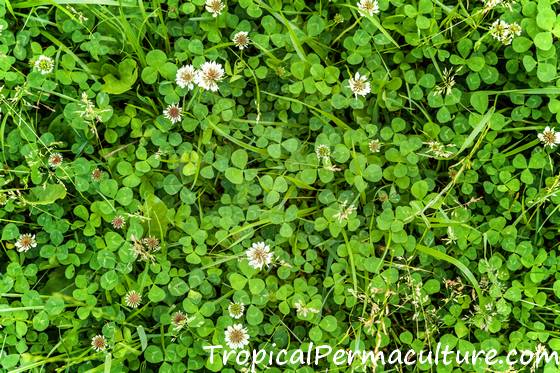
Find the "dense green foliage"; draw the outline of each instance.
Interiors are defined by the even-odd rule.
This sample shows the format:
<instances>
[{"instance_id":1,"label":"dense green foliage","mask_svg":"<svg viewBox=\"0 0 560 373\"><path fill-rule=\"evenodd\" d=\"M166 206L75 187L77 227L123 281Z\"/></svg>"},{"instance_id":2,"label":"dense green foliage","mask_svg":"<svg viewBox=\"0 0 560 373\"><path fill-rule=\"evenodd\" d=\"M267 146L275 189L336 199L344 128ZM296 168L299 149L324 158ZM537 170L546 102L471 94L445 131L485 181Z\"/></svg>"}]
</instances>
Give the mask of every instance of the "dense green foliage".
<instances>
[{"instance_id":1,"label":"dense green foliage","mask_svg":"<svg viewBox=\"0 0 560 373\"><path fill-rule=\"evenodd\" d=\"M436 0L400 1L379 0L379 11L368 14L352 1L230 0L215 18L202 0L75 1L5 0L0 3L0 109L0 247L0 371L84 371L127 372L235 371L234 365L211 364L202 346L225 343L225 330L238 322L248 329L250 348L293 349L311 342L340 348L425 350L439 341L456 349L495 348L503 355L510 349L536 349L539 344L560 352L560 280L558 255L560 187L554 133L549 147L536 136L560 121L557 49L560 32L557 3L545 0L441 2ZM197 69L210 60L222 65L225 73L217 91L178 86L176 70L190 63ZM271 264L256 268L248 262L247 249L264 241L273 255ZM483 361L473 365L443 367L439 371L487 371ZM358 71L370 85L361 95L349 88ZM244 50L231 41L238 32L247 31L250 42ZM163 112L176 103L183 114L174 123ZM242 317L235 320L228 309L231 302L245 305ZM275 371L313 372L317 368L294 364ZM99 352L92 348L93 336L105 337ZM129 298L132 290L142 297L138 308ZM420 371L430 368L422 364L405 369ZM355 372L367 369L355 362Z\"/></svg>"}]
</instances>

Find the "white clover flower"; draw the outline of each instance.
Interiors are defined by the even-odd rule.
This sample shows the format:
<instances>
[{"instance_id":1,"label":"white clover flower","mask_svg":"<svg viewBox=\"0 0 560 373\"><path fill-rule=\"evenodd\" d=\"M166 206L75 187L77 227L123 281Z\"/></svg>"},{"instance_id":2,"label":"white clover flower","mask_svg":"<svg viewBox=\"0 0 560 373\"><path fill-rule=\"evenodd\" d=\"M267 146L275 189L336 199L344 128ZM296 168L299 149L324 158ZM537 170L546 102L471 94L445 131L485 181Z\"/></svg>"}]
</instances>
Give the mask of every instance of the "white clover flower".
<instances>
[{"instance_id":1,"label":"white clover flower","mask_svg":"<svg viewBox=\"0 0 560 373\"><path fill-rule=\"evenodd\" d=\"M21 234L15 244L16 247L18 252L26 252L32 248L34 248L38 245L35 239L35 235L29 234Z\"/></svg>"},{"instance_id":2,"label":"white clover flower","mask_svg":"<svg viewBox=\"0 0 560 373\"><path fill-rule=\"evenodd\" d=\"M556 132L554 129L547 126L543 131L543 132L538 134L537 136L539 140L543 143L545 147L548 146L553 149L556 145L560 144L560 132Z\"/></svg>"},{"instance_id":3,"label":"white clover flower","mask_svg":"<svg viewBox=\"0 0 560 373\"><path fill-rule=\"evenodd\" d=\"M249 339L250 337L248 333L247 329L240 324L235 324L231 326L228 326L225 332L225 339L226 343L230 349L240 349L244 347L249 344Z\"/></svg>"},{"instance_id":4,"label":"white clover flower","mask_svg":"<svg viewBox=\"0 0 560 373\"><path fill-rule=\"evenodd\" d=\"M327 161L330 160L330 154L331 156L330 147L325 144L321 144L316 147L315 151L316 155L319 160Z\"/></svg>"},{"instance_id":5,"label":"white clover flower","mask_svg":"<svg viewBox=\"0 0 560 373\"><path fill-rule=\"evenodd\" d=\"M514 22L510 24L498 18L491 26L489 31L492 36L497 40L501 42L505 45L509 45L517 35L518 37L523 32L521 27L518 23Z\"/></svg>"},{"instance_id":6,"label":"white clover flower","mask_svg":"<svg viewBox=\"0 0 560 373\"><path fill-rule=\"evenodd\" d=\"M49 57L44 55L40 55L37 59L34 64L34 68L39 71L43 76L52 72L54 68L54 63L53 59Z\"/></svg>"},{"instance_id":7,"label":"white clover flower","mask_svg":"<svg viewBox=\"0 0 560 373\"><path fill-rule=\"evenodd\" d=\"M348 205L348 201L345 201L340 204L339 211L335 214L334 214L333 218L335 218L341 223L349 218L352 213L358 209L352 204Z\"/></svg>"},{"instance_id":8,"label":"white clover flower","mask_svg":"<svg viewBox=\"0 0 560 373\"><path fill-rule=\"evenodd\" d=\"M194 87L194 83L196 75L196 70L191 64L180 67L176 74L176 83L179 87L188 89L192 90Z\"/></svg>"},{"instance_id":9,"label":"white clover flower","mask_svg":"<svg viewBox=\"0 0 560 373\"><path fill-rule=\"evenodd\" d=\"M250 39L248 35L248 32L242 31L240 31L233 36L233 43L241 50L245 49L249 44L250 43Z\"/></svg>"},{"instance_id":10,"label":"white clover flower","mask_svg":"<svg viewBox=\"0 0 560 373\"><path fill-rule=\"evenodd\" d=\"M484 4L483 12L488 12L493 9L499 5L503 3L503 0L483 0Z\"/></svg>"},{"instance_id":11,"label":"white clover flower","mask_svg":"<svg viewBox=\"0 0 560 373\"><path fill-rule=\"evenodd\" d=\"M428 151L437 157L444 158L449 158L453 156L454 154L453 152L446 150L446 146L447 147L453 146L449 144L445 145L437 141L430 141L426 143L424 144L428 145Z\"/></svg>"},{"instance_id":12,"label":"white clover flower","mask_svg":"<svg viewBox=\"0 0 560 373\"><path fill-rule=\"evenodd\" d=\"M139 259L143 261L155 261L154 253L160 249L159 244L159 239L151 236L142 239L138 239L133 235L129 238L133 241L132 250L136 259Z\"/></svg>"},{"instance_id":13,"label":"white clover flower","mask_svg":"<svg viewBox=\"0 0 560 373\"><path fill-rule=\"evenodd\" d=\"M142 243L149 251L154 252L159 251L160 249L160 240L154 236L149 236L142 239Z\"/></svg>"},{"instance_id":14,"label":"white clover flower","mask_svg":"<svg viewBox=\"0 0 560 373\"><path fill-rule=\"evenodd\" d=\"M489 10L497 6L503 2L503 0L486 0L484 1L485 9Z\"/></svg>"},{"instance_id":15,"label":"white clover flower","mask_svg":"<svg viewBox=\"0 0 560 373\"><path fill-rule=\"evenodd\" d=\"M49 156L48 161L49 166L54 169L55 168L59 167L62 164L63 160L63 156L59 153L54 153Z\"/></svg>"},{"instance_id":16,"label":"white clover flower","mask_svg":"<svg viewBox=\"0 0 560 373\"><path fill-rule=\"evenodd\" d=\"M452 244L456 242L458 238L452 226L448 226L447 229L447 237L442 239L443 242L448 245Z\"/></svg>"},{"instance_id":17,"label":"white clover flower","mask_svg":"<svg viewBox=\"0 0 560 373\"><path fill-rule=\"evenodd\" d=\"M249 264L252 268L260 270L265 266L269 266L272 261L273 255L270 251L270 247L263 242L252 243L251 249L250 247L246 252L246 255L249 261Z\"/></svg>"},{"instance_id":18,"label":"white clover flower","mask_svg":"<svg viewBox=\"0 0 560 373\"><path fill-rule=\"evenodd\" d=\"M370 152L375 153L379 153L382 145L378 139L372 139L374 140L370 140L368 144L368 149L369 147Z\"/></svg>"},{"instance_id":19,"label":"white clover flower","mask_svg":"<svg viewBox=\"0 0 560 373\"><path fill-rule=\"evenodd\" d=\"M314 314L319 313L319 310L315 308L311 307L309 307L301 302L302 301L298 301L293 305L296 309L297 314L302 317L307 317L310 313Z\"/></svg>"},{"instance_id":20,"label":"white clover flower","mask_svg":"<svg viewBox=\"0 0 560 373\"><path fill-rule=\"evenodd\" d=\"M365 96L370 93L371 89L370 84L365 76L362 75L358 72L356 72L355 76L349 79L349 87L357 99L358 95Z\"/></svg>"},{"instance_id":21,"label":"white clover flower","mask_svg":"<svg viewBox=\"0 0 560 373\"><path fill-rule=\"evenodd\" d=\"M509 32L511 36L512 40L514 36L520 36L522 33L522 29L520 25L516 22L512 22L514 23L509 24Z\"/></svg>"},{"instance_id":22,"label":"white clover flower","mask_svg":"<svg viewBox=\"0 0 560 373\"><path fill-rule=\"evenodd\" d=\"M503 42L504 36L507 32L507 25L508 25L505 21L498 19L492 23L492 24L490 28L490 34L496 39L501 42Z\"/></svg>"},{"instance_id":23,"label":"white clover flower","mask_svg":"<svg viewBox=\"0 0 560 373\"><path fill-rule=\"evenodd\" d=\"M98 352L100 351L104 351L105 350L107 346L107 342L104 336L102 335L97 335L92 338L91 343L93 349Z\"/></svg>"},{"instance_id":24,"label":"white clover flower","mask_svg":"<svg viewBox=\"0 0 560 373\"><path fill-rule=\"evenodd\" d=\"M231 302L228 307L228 312L231 317L235 319L238 319L242 317L244 312L245 308L244 304Z\"/></svg>"},{"instance_id":25,"label":"white clover flower","mask_svg":"<svg viewBox=\"0 0 560 373\"><path fill-rule=\"evenodd\" d=\"M114 229L121 229L125 226L126 222L125 218L121 215L117 215L112 219L111 223Z\"/></svg>"},{"instance_id":26,"label":"white clover flower","mask_svg":"<svg viewBox=\"0 0 560 373\"><path fill-rule=\"evenodd\" d=\"M370 16L372 16L379 13L379 8L378 1L376 0L360 0L357 4L358 7L361 12Z\"/></svg>"},{"instance_id":27,"label":"white clover flower","mask_svg":"<svg viewBox=\"0 0 560 373\"><path fill-rule=\"evenodd\" d=\"M213 92L218 91L218 84L223 78L225 73L223 68L221 64L212 61L210 62L205 62L197 72L195 79L196 84L199 85L202 89L213 91Z\"/></svg>"},{"instance_id":28,"label":"white clover flower","mask_svg":"<svg viewBox=\"0 0 560 373\"><path fill-rule=\"evenodd\" d=\"M207 11L211 13L213 17L216 17L221 14L225 7L225 4L220 0L206 0L205 7Z\"/></svg>"},{"instance_id":29,"label":"white clover flower","mask_svg":"<svg viewBox=\"0 0 560 373\"><path fill-rule=\"evenodd\" d=\"M324 168L332 172L338 172L342 170L340 167L330 164L332 165L324 165Z\"/></svg>"},{"instance_id":30,"label":"white clover flower","mask_svg":"<svg viewBox=\"0 0 560 373\"><path fill-rule=\"evenodd\" d=\"M502 6L510 11L512 10L512 3L516 2L514 0L483 0L484 5L483 12L488 12L498 6Z\"/></svg>"},{"instance_id":31,"label":"white clover flower","mask_svg":"<svg viewBox=\"0 0 560 373\"><path fill-rule=\"evenodd\" d=\"M165 109L163 113L164 117L168 119L174 124L180 122L182 118L182 108L177 104L173 104L171 105L170 105Z\"/></svg>"},{"instance_id":32,"label":"white clover flower","mask_svg":"<svg viewBox=\"0 0 560 373\"><path fill-rule=\"evenodd\" d=\"M128 307L135 308L136 308L141 304L142 298L141 294L134 290L130 290L125 296L125 303Z\"/></svg>"},{"instance_id":33,"label":"white clover flower","mask_svg":"<svg viewBox=\"0 0 560 373\"><path fill-rule=\"evenodd\" d=\"M179 311L176 311L171 317L171 322L175 331L180 331L186 324L192 320L192 319L188 318L183 312Z\"/></svg>"}]
</instances>

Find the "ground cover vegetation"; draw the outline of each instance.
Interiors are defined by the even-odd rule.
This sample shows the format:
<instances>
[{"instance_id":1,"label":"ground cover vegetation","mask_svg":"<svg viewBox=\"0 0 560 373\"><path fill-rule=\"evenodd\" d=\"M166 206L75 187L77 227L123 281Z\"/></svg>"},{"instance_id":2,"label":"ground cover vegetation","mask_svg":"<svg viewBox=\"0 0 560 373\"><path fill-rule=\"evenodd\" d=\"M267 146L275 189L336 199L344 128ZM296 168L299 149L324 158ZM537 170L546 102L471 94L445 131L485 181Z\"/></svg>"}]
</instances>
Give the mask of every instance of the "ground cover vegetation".
<instances>
[{"instance_id":1,"label":"ground cover vegetation","mask_svg":"<svg viewBox=\"0 0 560 373\"><path fill-rule=\"evenodd\" d=\"M240 371L233 362L209 361L204 346L219 344L234 349L290 349L323 344L344 349L428 349L440 342L455 349L494 348L503 356L509 349L560 350L560 281L558 256L560 184L557 149L560 107L557 56L560 27L557 2L546 0L441 1L437 0L286 1L274 0L206 1L142 0L5 0L0 3L0 327L0 370L15 372L149 372ZM490 371L483 361L437 368L437 372ZM355 362L351 367L322 364L333 371L371 371L372 365ZM318 367L290 364L268 371L313 373ZM377 367L378 371L431 371L427 363L405 368ZM492 371L536 370L497 364ZM552 363L543 371L556 372Z\"/></svg>"}]
</instances>

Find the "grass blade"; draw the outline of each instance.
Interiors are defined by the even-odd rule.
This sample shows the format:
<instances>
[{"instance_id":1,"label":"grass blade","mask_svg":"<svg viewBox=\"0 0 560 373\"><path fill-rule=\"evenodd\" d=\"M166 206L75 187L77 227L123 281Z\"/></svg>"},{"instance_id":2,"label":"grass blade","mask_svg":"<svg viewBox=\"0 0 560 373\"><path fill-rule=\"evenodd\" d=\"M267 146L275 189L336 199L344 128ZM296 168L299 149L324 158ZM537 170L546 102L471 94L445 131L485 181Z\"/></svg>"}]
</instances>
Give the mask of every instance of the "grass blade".
<instances>
[{"instance_id":1,"label":"grass blade","mask_svg":"<svg viewBox=\"0 0 560 373\"><path fill-rule=\"evenodd\" d=\"M136 7L136 5L120 1L114 0L55 0L32 0L13 4L12 8L16 9L25 8L29 8L38 6L51 5L104 5L124 7Z\"/></svg>"},{"instance_id":2,"label":"grass blade","mask_svg":"<svg viewBox=\"0 0 560 373\"><path fill-rule=\"evenodd\" d=\"M111 372L112 360L112 355L111 353L107 353L105 357L104 366L104 373L109 373Z\"/></svg>"},{"instance_id":3,"label":"grass blade","mask_svg":"<svg viewBox=\"0 0 560 373\"><path fill-rule=\"evenodd\" d=\"M495 109L492 107L482 118L481 120L467 138L459 150L455 155L456 156L463 152L467 148L471 146L476 138L482 131L484 129L489 125L489 122L493 114Z\"/></svg>"},{"instance_id":4,"label":"grass blade","mask_svg":"<svg viewBox=\"0 0 560 373\"><path fill-rule=\"evenodd\" d=\"M459 269L471 283L477 293L479 299L479 303L482 303L482 292L480 286L478 282L471 271L463 263L456 259L442 252L432 248L421 245L417 245L416 248L417 250L434 258L440 260L447 262L453 265Z\"/></svg>"}]
</instances>

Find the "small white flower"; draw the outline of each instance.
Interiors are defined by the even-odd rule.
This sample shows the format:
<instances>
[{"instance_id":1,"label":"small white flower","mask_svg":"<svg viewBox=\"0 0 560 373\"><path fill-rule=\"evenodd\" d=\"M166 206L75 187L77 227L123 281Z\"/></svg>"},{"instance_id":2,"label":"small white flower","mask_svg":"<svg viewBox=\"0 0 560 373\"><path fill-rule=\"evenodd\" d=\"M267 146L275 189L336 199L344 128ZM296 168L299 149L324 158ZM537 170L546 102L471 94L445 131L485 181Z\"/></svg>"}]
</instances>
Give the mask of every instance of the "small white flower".
<instances>
[{"instance_id":1,"label":"small white flower","mask_svg":"<svg viewBox=\"0 0 560 373\"><path fill-rule=\"evenodd\" d=\"M163 113L165 118L169 119L173 124L174 124L181 121L182 117L182 108L177 104L174 104L170 105L165 109Z\"/></svg>"},{"instance_id":2,"label":"small white flower","mask_svg":"<svg viewBox=\"0 0 560 373\"><path fill-rule=\"evenodd\" d=\"M196 69L191 65L185 65L178 69L176 76L176 83L179 87L183 88L192 89L194 88L194 83L196 75Z\"/></svg>"},{"instance_id":3,"label":"small white flower","mask_svg":"<svg viewBox=\"0 0 560 373\"><path fill-rule=\"evenodd\" d=\"M522 33L522 29L520 25L516 22L512 22L514 23L509 24L509 32L511 39L516 36L520 36Z\"/></svg>"},{"instance_id":4,"label":"small white flower","mask_svg":"<svg viewBox=\"0 0 560 373\"><path fill-rule=\"evenodd\" d=\"M54 169L55 168L59 167L62 163L63 159L63 156L59 153L54 153L49 156L48 161L49 166Z\"/></svg>"},{"instance_id":5,"label":"small white flower","mask_svg":"<svg viewBox=\"0 0 560 373\"><path fill-rule=\"evenodd\" d=\"M499 19L496 19L492 24L490 28L490 34L496 39L503 42L503 38L507 31L507 23Z\"/></svg>"},{"instance_id":6,"label":"small white flower","mask_svg":"<svg viewBox=\"0 0 560 373\"><path fill-rule=\"evenodd\" d=\"M358 7L361 12L369 14L369 16L372 16L379 13L379 8L378 1L376 0L360 0L357 4Z\"/></svg>"},{"instance_id":7,"label":"small white flower","mask_svg":"<svg viewBox=\"0 0 560 373\"><path fill-rule=\"evenodd\" d=\"M451 147L452 145L451 144L445 145L437 141L430 141L425 143L428 147L428 152L429 152L437 157L444 158L449 158L451 157L455 154L451 151L446 150L446 147Z\"/></svg>"},{"instance_id":8,"label":"small white flower","mask_svg":"<svg viewBox=\"0 0 560 373\"><path fill-rule=\"evenodd\" d=\"M488 12L498 6L503 6L501 7L508 9L510 12L512 9L512 3L516 0L483 0L484 4L484 6L483 10L485 13Z\"/></svg>"},{"instance_id":9,"label":"small white flower","mask_svg":"<svg viewBox=\"0 0 560 373\"><path fill-rule=\"evenodd\" d=\"M192 318L188 318L182 311L176 311L171 317L171 322L175 331L179 331L192 320Z\"/></svg>"},{"instance_id":10,"label":"small white flower","mask_svg":"<svg viewBox=\"0 0 560 373\"><path fill-rule=\"evenodd\" d=\"M211 13L213 17L216 17L221 14L225 7L225 4L220 0L206 0L205 7L207 11Z\"/></svg>"},{"instance_id":11,"label":"small white flower","mask_svg":"<svg viewBox=\"0 0 560 373\"><path fill-rule=\"evenodd\" d=\"M162 154L163 156L166 152L160 148L154 153L154 158L159 160L160 158L161 160Z\"/></svg>"},{"instance_id":12,"label":"small white flower","mask_svg":"<svg viewBox=\"0 0 560 373\"><path fill-rule=\"evenodd\" d=\"M248 333L247 329L240 324L235 324L231 326L228 326L225 332L225 339L226 343L230 349L240 349L244 347L249 344L249 339L250 337Z\"/></svg>"},{"instance_id":13,"label":"small white flower","mask_svg":"<svg viewBox=\"0 0 560 373\"><path fill-rule=\"evenodd\" d=\"M160 240L154 236L149 236L142 239L142 243L148 250L152 252L156 252L160 250Z\"/></svg>"},{"instance_id":14,"label":"small white flower","mask_svg":"<svg viewBox=\"0 0 560 373\"><path fill-rule=\"evenodd\" d=\"M104 351L107 347L107 343L105 337L102 335L97 335L92 338L91 343L93 349L98 352L100 351Z\"/></svg>"},{"instance_id":15,"label":"small white flower","mask_svg":"<svg viewBox=\"0 0 560 373\"><path fill-rule=\"evenodd\" d=\"M35 69L39 71L43 76L52 72L54 68L54 63L53 59L49 57L44 55L40 55L37 59L34 64Z\"/></svg>"},{"instance_id":16,"label":"small white flower","mask_svg":"<svg viewBox=\"0 0 560 373\"><path fill-rule=\"evenodd\" d=\"M324 168L332 172L338 172L342 170L341 168L335 165L331 165L333 164L329 165L325 165Z\"/></svg>"},{"instance_id":17,"label":"small white flower","mask_svg":"<svg viewBox=\"0 0 560 373\"><path fill-rule=\"evenodd\" d=\"M242 317L244 312L245 308L244 304L231 302L228 307L228 312L231 317L235 319L238 319Z\"/></svg>"},{"instance_id":18,"label":"small white flower","mask_svg":"<svg viewBox=\"0 0 560 373\"><path fill-rule=\"evenodd\" d=\"M371 89L370 84L365 76L361 75L357 71L354 77L349 79L349 86L356 98L360 95L361 96L365 96L370 93Z\"/></svg>"},{"instance_id":19,"label":"small white flower","mask_svg":"<svg viewBox=\"0 0 560 373\"><path fill-rule=\"evenodd\" d=\"M246 251L246 255L249 261L249 264L252 268L260 270L265 266L269 266L272 261L273 255L270 251L270 247L263 242L258 242L252 244L251 248Z\"/></svg>"},{"instance_id":20,"label":"small white flower","mask_svg":"<svg viewBox=\"0 0 560 373\"><path fill-rule=\"evenodd\" d=\"M349 218L352 213L358 209L352 204L348 205L347 201L345 201L340 204L339 211L335 214L334 214L333 218L335 218L341 223Z\"/></svg>"},{"instance_id":21,"label":"small white flower","mask_svg":"<svg viewBox=\"0 0 560 373\"><path fill-rule=\"evenodd\" d=\"M369 141L368 146L369 150L373 153L377 153L381 151L380 150L382 145L378 139L374 139Z\"/></svg>"},{"instance_id":22,"label":"small white flower","mask_svg":"<svg viewBox=\"0 0 560 373\"><path fill-rule=\"evenodd\" d=\"M249 44L250 43L250 39L248 35L248 32L242 31L240 31L233 36L233 41L236 46L241 50L245 49Z\"/></svg>"},{"instance_id":23,"label":"small white flower","mask_svg":"<svg viewBox=\"0 0 560 373\"><path fill-rule=\"evenodd\" d=\"M319 160L327 161L330 160L330 154L331 156L330 147L325 144L321 144L316 147L315 151L316 155Z\"/></svg>"},{"instance_id":24,"label":"small white flower","mask_svg":"<svg viewBox=\"0 0 560 373\"><path fill-rule=\"evenodd\" d=\"M15 244L16 247L18 252L26 252L32 248L34 248L38 245L35 239L35 235L29 234L21 234Z\"/></svg>"},{"instance_id":25,"label":"small white flower","mask_svg":"<svg viewBox=\"0 0 560 373\"><path fill-rule=\"evenodd\" d=\"M503 2L503 0L485 0L484 3L484 11L487 12L492 9L494 8Z\"/></svg>"},{"instance_id":26,"label":"small white flower","mask_svg":"<svg viewBox=\"0 0 560 373\"><path fill-rule=\"evenodd\" d=\"M135 291L136 290L130 290L125 296L125 303L128 307L135 308L136 308L141 304L142 298L141 294Z\"/></svg>"},{"instance_id":27,"label":"small white flower","mask_svg":"<svg viewBox=\"0 0 560 373\"><path fill-rule=\"evenodd\" d=\"M447 236L446 238L442 238L442 241L447 245L449 245L455 243L457 240L458 239L452 226L448 226L447 231Z\"/></svg>"},{"instance_id":28,"label":"small white flower","mask_svg":"<svg viewBox=\"0 0 560 373\"><path fill-rule=\"evenodd\" d=\"M314 314L319 313L319 310L315 308L306 306L300 301L299 301L294 304L294 306L296 309L297 314L302 317L307 317L309 313L313 313Z\"/></svg>"},{"instance_id":29,"label":"small white flower","mask_svg":"<svg viewBox=\"0 0 560 373\"><path fill-rule=\"evenodd\" d=\"M218 91L218 84L223 78L225 73L223 69L221 64L212 61L210 62L205 62L197 72L195 79L196 84L202 88L206 90L214 91Z\"/></svg>"},{"instance_id":30,"label":"small white flower","mask_svg":"<svg viewBox=\"0 0 560 373\"><path fill-rule=\"evenodd\" d=\"M125 226L126 222L125 218L121 215L118 215L113 218L111 223L114 229L121 229Z\"/></svg>"},{"instance_id":31,"label":"small white flower","mask_svg":"<svg viewBox=\"0 0 560 373\"><path fill-rule=\"evenodd\" d=\"M543 131L543 132L538 134L537 136L539 140L543 143L545 147L548 146L553 149L556 145L560 144L560 132L556 132L554 129L547 126Z\"/></svg>"},{"instance_id":32,"label":"small white flower","mask_svg":"<svg viewBox=\"0 0 560 373\"><path fill-rule=\"evenodd\" d=\"M510 24L502 20L498 19L491 26L489 31L492 36L497 40L501 42L505 45L510 45L515 36L521 35L522 31L521 27L518 23L514 22Z\"/></svg>"}]
</instances>

